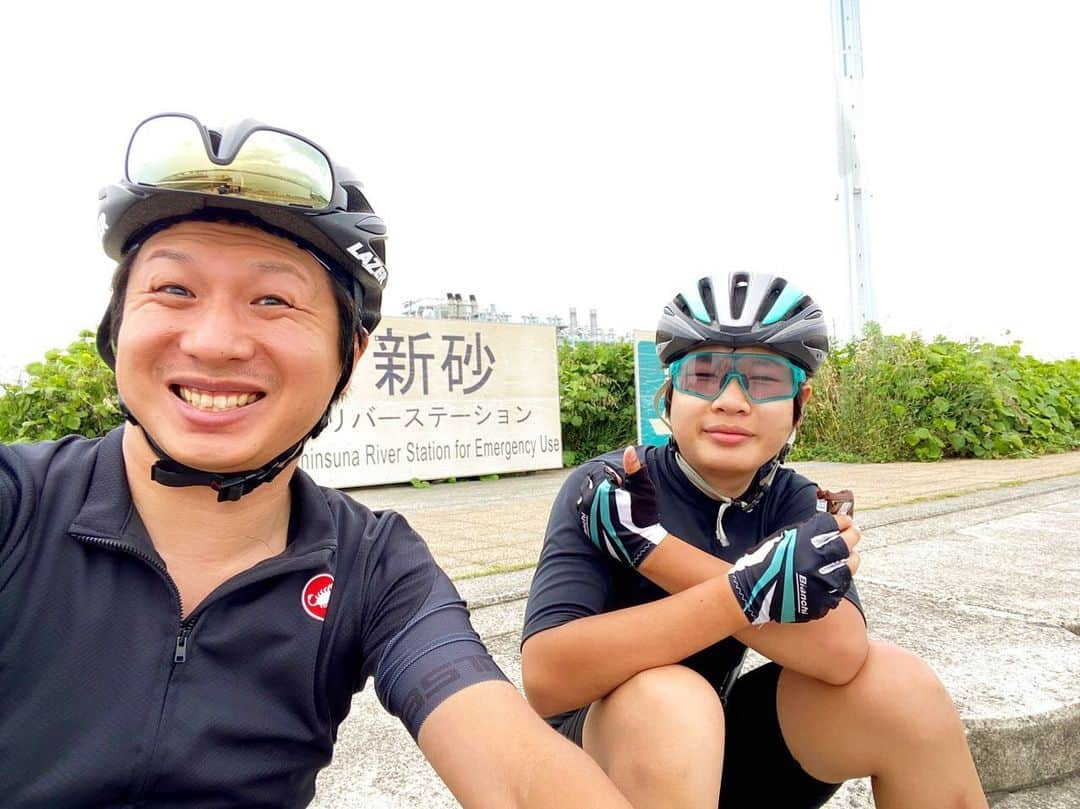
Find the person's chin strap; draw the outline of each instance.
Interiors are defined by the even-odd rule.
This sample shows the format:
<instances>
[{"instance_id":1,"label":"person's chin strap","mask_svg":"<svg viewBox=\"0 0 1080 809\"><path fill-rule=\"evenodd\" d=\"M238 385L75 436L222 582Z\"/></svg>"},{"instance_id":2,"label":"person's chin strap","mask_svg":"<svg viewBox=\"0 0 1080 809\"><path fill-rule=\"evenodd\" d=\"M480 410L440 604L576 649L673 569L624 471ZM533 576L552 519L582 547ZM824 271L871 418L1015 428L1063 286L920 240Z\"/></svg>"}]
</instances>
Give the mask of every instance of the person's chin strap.
<instances>
[{"instance_id":1,"label":"person's chin strap","mask_svg":"<svg viewBox=\"0 0 1080 809\"><path fill-rule=\"evenodd\" d=\"M794 428L788 440L776 456L765 465L769 466L767 473L752 487L753 495L747 500L731 498L721 493L709 484L683 457L679 451L675 452L676 463L693 485L708 497L720 503L716 521L715 536L722 547L730 547L730 541L727 537L722 522L724 514L731 507L748 512L752 511L761 501L771 486L777 473L784 462L793 445L796 433Z\"/></svg>"},{"instance_id":2,"label":"person's chin strap","mask_svg":"<svg viewBox=\"0 0 1080 809\"><path fill-rule=\"evenodd\" d=\"M302 453L308 435L258 469L227 473L215 473L196 469L183 464L168 456L143 429L147 441L159 458L151 469L151 479L158 483L170 487L181 487L201 485L209 487L218 493L217 502L236 501L262 484L272 481L290 463Z\"/></svg>"},{"instance_id":3,"label":"person's chin strap","mask_svg":"<svg viewBox=\"0 0 1080 809\"><path fill-rule=\"evenodd\" d=\"M236 501L262 484L274 480L281 471L300 455L307 440L318 435L328 423L330 411L329 406L317 425L296 443L267 463L257 469L226 473L217 473L190 467L175 460L161 448L121 401L120 408L127 420L141 429L150 447L160 459L151 467L151 479L159 484L171 487L206 486L217 492L217 502Z\"/></svg>"}]
</instances>

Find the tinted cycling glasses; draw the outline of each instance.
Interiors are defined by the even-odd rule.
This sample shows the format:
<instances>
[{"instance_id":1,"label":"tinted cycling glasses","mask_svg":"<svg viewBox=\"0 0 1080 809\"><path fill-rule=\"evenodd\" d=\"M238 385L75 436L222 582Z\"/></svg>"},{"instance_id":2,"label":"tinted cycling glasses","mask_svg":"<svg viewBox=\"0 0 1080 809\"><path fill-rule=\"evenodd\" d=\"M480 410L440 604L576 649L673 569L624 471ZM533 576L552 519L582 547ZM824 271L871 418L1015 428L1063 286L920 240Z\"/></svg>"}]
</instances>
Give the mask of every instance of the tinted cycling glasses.
<instances>
[{"instance_id":1,"label":"tinted cycling glasses","mask_svg":"<svg viewBox=\"0 0 1080 809\"><path fill-rule=\"evenodd\" d=\"M144 120L133 133L127 153L126 176L129 182L161 188L237 198L285 206L297 206L312 210L322 210L329 207L335 188L331 160L318 146L296 134L251 122L226 132L224 137L213 136L195 117L179 114L164 114Z\"/></svg>"},{"instance_id":2,"label":"tinted cycling glasses","mask_svg":"<svg viewBox=\"0 0 1080 809\"><path fill-rule=\"evenodd\" d=\"M794 399L807 377L805 371L782 358L771 354L713 352L700 352L685 356L671 364L671 376L674 389L682 393L711 401L719 397L732 380L736 380L749 400L755 404Z\"/></svg>"}]
</instances>

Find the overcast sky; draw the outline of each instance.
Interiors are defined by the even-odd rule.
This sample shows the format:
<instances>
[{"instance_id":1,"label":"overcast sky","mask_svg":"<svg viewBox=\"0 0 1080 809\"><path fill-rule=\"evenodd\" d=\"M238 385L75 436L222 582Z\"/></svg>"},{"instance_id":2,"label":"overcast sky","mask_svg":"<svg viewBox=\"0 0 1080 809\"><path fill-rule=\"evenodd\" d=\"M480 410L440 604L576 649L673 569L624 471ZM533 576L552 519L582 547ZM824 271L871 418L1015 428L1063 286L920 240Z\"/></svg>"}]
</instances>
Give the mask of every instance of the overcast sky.
<instances>
[{"instance_id":1,"label":"overcast sky","mask_svg":"<svg viewBox=\"0 0 1080 809\"><path fill-rule=\"evenodd\" d=\"M162 111L187 111L212 124L252 117L308 135L364 179L371 201L390 226L386 313L399 313L404 301L457 291L516 315L598 311L601 327L653 329L662 304L693 277L739 269L783 273L819 299L842 336L847 322L846 256L835 127L836 113L829 0L686 3L583 2L279 3L10 4L2 14L3 154L4 315L0 320L0 374L23 365L96 323L105 304L111 263L101 254L96 231L97 189L120 176L128 135L141 118ZM1080 290L1077 236L1080 130L1075 84L1080 68L1073 2L863 2L865 128L861 138L871 257L879 317L887 331L1024 341L1027 351L1046 358L1080 355L1075 309Z\"/></svg>"}]
</instances>

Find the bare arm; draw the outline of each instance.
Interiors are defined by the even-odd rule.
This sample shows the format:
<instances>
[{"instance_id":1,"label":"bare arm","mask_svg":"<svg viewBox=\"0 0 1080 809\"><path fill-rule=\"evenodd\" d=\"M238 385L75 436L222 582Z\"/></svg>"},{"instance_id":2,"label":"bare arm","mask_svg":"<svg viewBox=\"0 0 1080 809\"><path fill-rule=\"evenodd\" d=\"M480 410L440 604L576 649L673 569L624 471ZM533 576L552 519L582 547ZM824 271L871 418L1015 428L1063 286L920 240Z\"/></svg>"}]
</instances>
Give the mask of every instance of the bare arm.
<instances>
[{"instance_id":1,"label":"bare arm","mask_svg":"<svg viewBox=\"0 0 1080 809\"><path fill-rule=\"evenodd\" d=\"M748 626L734 633L736 638L759 653L785 667L830 684L839 685L849 682L859 670L866 658L868 642L864 620L856 607L845 599L823 618L805 623L791 624L771 623L756 627ZM670 593L678 593L709 580L727 581L730 564L670 535L639 565L638 572ZM849 545L856 541L857 530L848 517L839 515L835 518ZM857 552L852 550L849 565L854 570L858 564Z\"/></svg>"},{"instance_id":2,"label":"bare arm","mask_svg":"<svg viewBox=\"0 0 1080 809\"><path fill-rule=\"evenodd\" d=\"M852 679L865 661L869 646L865 623L857 607L845 599L824 617L811 622L792 624L773 623L744 629L734 634L736 638L750 648L785 667L830 684L843 685ZM726 578L730 564L669 534L638 567L638 572L669 593L677 593L715 577ZM860 533L849 516L836 515L837 526L850 550L848 564L853 574L858 569L859 559L855 546L860 538ZM635 474L641 466L636 453L630 447L624 454L624 468L628 474Z\"/></svg>"},{"instance_id":3,"label":"bare arm","mask_svg":"<svg viewBox=\"0 0 1080 809\"><path fill-rule=\"evenodd\" d=\"M678 662L749 625L725 576L706 579L675 594L650 603L577 619L531 636L522 647L522 672L526 694L530 702L541 715L549 715L586 705L606 695L632 676L647 669ZM565 672L574 672L574 677L567 677Z\"/></svg>"},{"instance_id":4,"label":"bare arm","mask_svg":"<svg viewBox=\"0 0 1080 809\"><path fill-rule=\"evenodd\" d=\"M491 681L470 686L451 696L435 709L422 725L418 739L420 749L465 809L560 809L570 804L608 809L629 809L630 805L594 761L586 753L548 727L507 682Z\"/></svg>"}]
</instances>

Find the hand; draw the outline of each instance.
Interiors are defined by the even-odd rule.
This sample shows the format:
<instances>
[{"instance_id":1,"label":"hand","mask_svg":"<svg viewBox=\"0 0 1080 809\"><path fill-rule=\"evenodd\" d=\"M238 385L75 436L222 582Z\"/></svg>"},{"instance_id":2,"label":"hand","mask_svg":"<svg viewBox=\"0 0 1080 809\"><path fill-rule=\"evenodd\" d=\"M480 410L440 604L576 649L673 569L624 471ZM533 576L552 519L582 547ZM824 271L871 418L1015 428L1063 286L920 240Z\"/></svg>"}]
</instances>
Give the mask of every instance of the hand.
<instances>
[{"instance_id":1,"label":"hand","mask_svg":"<svg viewBox=\"0 0 1080 809\"><path fill-rule=\"evenodd\" d=\"M636 569L668 534L659 522L656 494L647 469L640 463L635 448L631 446L624 451L623 462L626 475L623 479L612 466L601 462L591 464L582 483L577 504L582 530L595 546L619 563Z\"/></svg>"},{"instance_id":2,"label":"hand","mask_svg":"<svg viewBox=\"0 0 1080 809\"><path fill-rule=\"evenodd\" d=\"M853 574L858 566L858 555L853 549L861 536L849 518L820 513L808 520L767 539L736 561L727 576L737 600L751 624L758 625L772 621L780 623L800 623L820 618L837 605L850 586Z\"/></svg>"}]
</instances>

